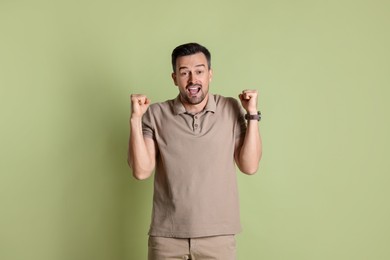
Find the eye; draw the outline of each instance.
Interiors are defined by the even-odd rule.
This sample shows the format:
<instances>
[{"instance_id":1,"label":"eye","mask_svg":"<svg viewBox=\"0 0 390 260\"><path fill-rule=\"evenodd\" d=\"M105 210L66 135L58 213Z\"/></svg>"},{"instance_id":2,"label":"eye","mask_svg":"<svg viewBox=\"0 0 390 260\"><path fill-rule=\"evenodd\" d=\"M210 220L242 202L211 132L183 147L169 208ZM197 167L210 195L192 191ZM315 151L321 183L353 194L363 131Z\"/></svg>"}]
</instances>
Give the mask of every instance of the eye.
<instances>
[{"instance_id":1,"label":"eye","mask_svg":"<svg viewBox=\"0 0 390 260\"><path fill-rule=\"evenodd\" d=\"M202 70L197 70L196 73L198 75L200 75L204 73L204 71Z\"/></svg>"},{"instance_id":2,"label":"eye","mask_svg":"<svg viewBox=\"0 0 390 260\"><path fill-rule=\"evenodd\" d=\"M180 73L180 77L181 76L183 77L188 76L189 72L187 71L181 71Z\"/></svg>"}]
</instances>

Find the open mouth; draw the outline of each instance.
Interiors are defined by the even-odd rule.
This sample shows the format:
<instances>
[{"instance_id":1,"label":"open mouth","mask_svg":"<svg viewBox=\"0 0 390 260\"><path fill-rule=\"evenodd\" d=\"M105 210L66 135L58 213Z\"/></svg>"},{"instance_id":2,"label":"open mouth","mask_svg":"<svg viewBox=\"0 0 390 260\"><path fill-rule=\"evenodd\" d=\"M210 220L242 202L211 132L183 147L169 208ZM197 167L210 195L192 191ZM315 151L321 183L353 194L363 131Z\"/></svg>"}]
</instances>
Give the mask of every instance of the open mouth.
<instances>
[{"instance_id":1,"label":"open mouth","mask_svg":"<svg viewBox=\"0 0 390 260\"><path fill-rule=\"evenodd\" d=\"M187 91L191 94L189 95L194 95L198 94L201 89L202 88L198 85L194 85L187 87Z\"/></svg>"}]
</instances>

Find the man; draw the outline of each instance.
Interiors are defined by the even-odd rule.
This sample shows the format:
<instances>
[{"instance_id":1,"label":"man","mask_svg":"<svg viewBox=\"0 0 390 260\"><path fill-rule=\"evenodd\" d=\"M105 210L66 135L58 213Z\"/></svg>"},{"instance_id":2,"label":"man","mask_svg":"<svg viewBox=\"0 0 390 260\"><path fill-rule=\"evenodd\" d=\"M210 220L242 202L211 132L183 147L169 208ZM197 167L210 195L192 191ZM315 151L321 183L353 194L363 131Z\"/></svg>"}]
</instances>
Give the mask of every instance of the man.
<instances>
[{"instance_id":1,"label":"man","mask_svg":"<svg viewBox=\"0 0 390 260\"><path fill-rule=\"evenodd\" d=\"M244 90L239 96L241 107L237 100L209 93L209 84L212 78L211 55L205 47L195 43L188 43L175 48L172 53L173 81L180 93L175 99L153 104L145 95L137 94L131 95L131 107L129 153L128 161L135 178L141 180L148 178L155 169L152 220L149 232L148 260L183 259L201 260L206 259L221 259L225 260L236 259L235 236L241 230L239 216L238 194L236 181L235 164L243 173L253 174L257 171L262 152L262 148L258 125L260 114L257 109L257 90Z\"/></svg>"}]
</instances>

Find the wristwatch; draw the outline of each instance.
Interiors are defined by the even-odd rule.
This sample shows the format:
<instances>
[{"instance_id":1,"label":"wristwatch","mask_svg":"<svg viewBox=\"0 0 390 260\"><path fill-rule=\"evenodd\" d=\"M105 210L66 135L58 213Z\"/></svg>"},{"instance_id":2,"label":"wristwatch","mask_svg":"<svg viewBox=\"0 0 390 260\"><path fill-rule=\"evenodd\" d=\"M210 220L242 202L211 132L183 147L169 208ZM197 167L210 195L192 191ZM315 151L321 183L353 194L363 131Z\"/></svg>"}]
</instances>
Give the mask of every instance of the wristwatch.
<instances>
[{"instance_id":1,"label":"wristwatch","mask_svg":"<svg viewBox=\"0 0 390 260\"><path fill-rule=\"evenodd\" d=\"M249 114L245 114L245 119L248 120L255 120L260 121L261 119L261 112L259 111L258 110L257 114L253 115Z\"/></svg>"}]
</instances>

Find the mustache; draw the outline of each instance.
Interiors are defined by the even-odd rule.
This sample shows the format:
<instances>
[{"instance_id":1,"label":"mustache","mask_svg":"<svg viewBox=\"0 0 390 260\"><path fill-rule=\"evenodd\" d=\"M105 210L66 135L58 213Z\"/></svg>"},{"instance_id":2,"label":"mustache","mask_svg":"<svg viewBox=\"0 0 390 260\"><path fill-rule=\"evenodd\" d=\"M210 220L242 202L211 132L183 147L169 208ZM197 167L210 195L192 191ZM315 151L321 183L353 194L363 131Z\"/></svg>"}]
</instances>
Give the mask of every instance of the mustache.
<instances>
[{"instance_id":1,"label":"mustache","mask_svg":"<svg viewBox=\"0 0 390 260\"><path fill-rule=\"evenodd\" d=\"M199 87L200 88L203 86L199 84L189 84L189 86L188 84L186 88L195 87Z\"/></svg>"}]
</instances>

